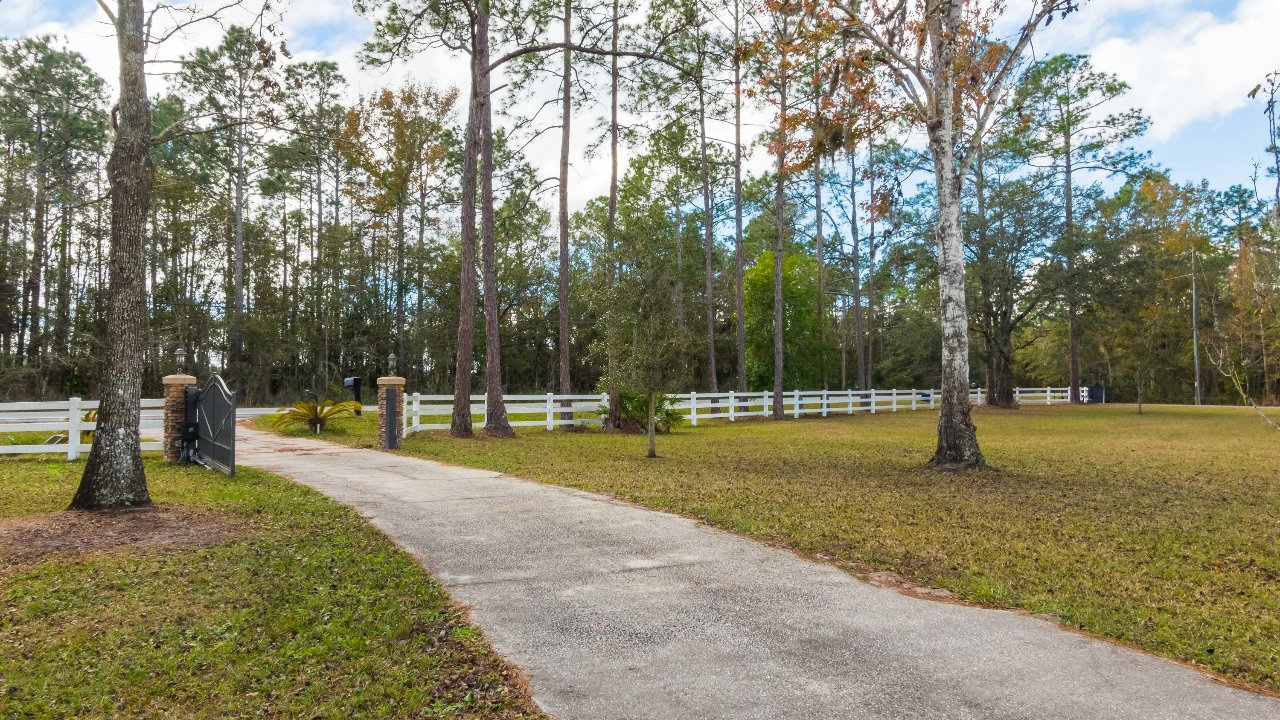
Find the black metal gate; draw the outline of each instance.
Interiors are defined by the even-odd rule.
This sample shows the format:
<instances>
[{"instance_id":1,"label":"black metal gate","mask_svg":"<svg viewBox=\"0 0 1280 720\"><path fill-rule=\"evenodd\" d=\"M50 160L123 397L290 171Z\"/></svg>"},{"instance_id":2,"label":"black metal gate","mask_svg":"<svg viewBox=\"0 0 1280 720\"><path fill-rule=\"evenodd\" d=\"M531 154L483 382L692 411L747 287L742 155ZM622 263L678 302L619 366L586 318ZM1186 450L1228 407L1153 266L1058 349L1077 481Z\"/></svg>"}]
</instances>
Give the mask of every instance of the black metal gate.
<instances>
[{"instance_id":1,"label":"black metal gate","mask_svg":"<svg viewBox=\"0 0 1280 720\"><path fill-rule=\"evenodd\" d=\"M192 461L218 470L230 476L235 476L235 437L236 403L235 393L230 390L220 376L213 375L202 391L195 392L194 402L188 402L188 419L194 404L195 425L194 452L190 457Z\"/></svg>"}]
</instances>

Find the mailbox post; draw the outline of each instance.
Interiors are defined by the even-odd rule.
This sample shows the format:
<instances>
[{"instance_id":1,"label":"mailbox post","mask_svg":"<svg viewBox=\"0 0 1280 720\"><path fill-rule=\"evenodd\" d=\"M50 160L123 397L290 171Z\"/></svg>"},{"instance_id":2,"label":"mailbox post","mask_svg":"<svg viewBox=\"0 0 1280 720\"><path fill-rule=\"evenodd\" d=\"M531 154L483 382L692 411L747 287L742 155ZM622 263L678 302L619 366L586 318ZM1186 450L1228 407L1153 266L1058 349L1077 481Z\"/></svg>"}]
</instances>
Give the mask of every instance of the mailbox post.
<instances>
[{"instance_id":1,"label":"mailbox post","mask_svg":"<svg viewBox=\"0 0 1280 720\"><path fill-rule=\"evenodd\" d=\"M352 392L354 397L355 402L362 405L362 398L361 391L363 378L358 375L353 377L348 377L344 379L344 387ZM355 415L362 416L362 410L358 408L355 412Z\"/></svg>"}]
</instances>

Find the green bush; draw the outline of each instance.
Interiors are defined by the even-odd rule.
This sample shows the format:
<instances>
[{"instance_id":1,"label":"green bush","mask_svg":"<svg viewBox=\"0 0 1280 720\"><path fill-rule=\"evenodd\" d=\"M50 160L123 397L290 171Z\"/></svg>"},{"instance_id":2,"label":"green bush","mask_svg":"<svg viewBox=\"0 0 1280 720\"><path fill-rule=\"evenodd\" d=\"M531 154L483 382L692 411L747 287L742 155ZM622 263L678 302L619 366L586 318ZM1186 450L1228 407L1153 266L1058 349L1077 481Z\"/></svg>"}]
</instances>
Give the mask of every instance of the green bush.
<instances>
[{"instance_id":1,"label":"green bush","mask_svg":"<svg viewBox=\"0 0 1280 720\"><path fill-rule=\"evenodd\" d=\"M647 399L643 393L624 392L619 395L619 412L622 423L622 429L627 432L645 432L647 425ZM680 401L674 397L660 394L655 396L655 432L666 433L684 423L683 413L674 406ZM601 406L601 414L607 414L609 408Z\"/></svg>"},{"instance_id":2,"label":"green bush","mask_svg":"<svg viewBox=\"0 0 1280 720\"><path fill-rule=\"evenodd\" d=\"M276 417L272 424L276 429L298 425L306 426L318 434L322 431L328 422L336 418L353 416L360 408L360 404L353 401L338 402L331 400L318 401L320 402L308 401L295 402L290 408L280 408L280 415Z\"/></svg>"}]
</instances>

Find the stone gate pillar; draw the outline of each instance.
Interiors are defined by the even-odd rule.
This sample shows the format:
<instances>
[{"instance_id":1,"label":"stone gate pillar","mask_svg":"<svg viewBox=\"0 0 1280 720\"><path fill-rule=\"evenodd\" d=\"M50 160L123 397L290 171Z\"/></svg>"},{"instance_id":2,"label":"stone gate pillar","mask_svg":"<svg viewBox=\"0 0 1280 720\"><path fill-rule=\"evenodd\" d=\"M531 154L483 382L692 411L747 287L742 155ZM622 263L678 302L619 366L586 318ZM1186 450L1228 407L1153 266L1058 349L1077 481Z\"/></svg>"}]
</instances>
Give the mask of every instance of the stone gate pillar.
<instances>
[{"instance_id":1,"label":"stone gate pillar","mask_svg":"<svg viewBox=\"0 0 1280 720\"><path fill-rule=\"evenodd\" d=\"M397 376L385 376L377 378L379 420L378 425L377 448L384 449L390 447L388 441L391 437L390 433L395 433L396 440L403 439L404 413L404 388L406 384L405 378ZM387 401L388 391L391 387L395 389L396 403L396 425L392 428L387 428Z\"/></svg>"},{"instance_id":2,"label":"stone gate pillar","mask_svg":"<svg viewBox=\"0 0 1280 720\"><path fill-rule=\"evenodd\" d=\"M183 374L168 375L162 379L163 391L163 455L166 462L176 462L179 458L181 450L180 444L186 409L186 389L197 385L197 379L193 376Z\"/></svg>"}]
</instances>

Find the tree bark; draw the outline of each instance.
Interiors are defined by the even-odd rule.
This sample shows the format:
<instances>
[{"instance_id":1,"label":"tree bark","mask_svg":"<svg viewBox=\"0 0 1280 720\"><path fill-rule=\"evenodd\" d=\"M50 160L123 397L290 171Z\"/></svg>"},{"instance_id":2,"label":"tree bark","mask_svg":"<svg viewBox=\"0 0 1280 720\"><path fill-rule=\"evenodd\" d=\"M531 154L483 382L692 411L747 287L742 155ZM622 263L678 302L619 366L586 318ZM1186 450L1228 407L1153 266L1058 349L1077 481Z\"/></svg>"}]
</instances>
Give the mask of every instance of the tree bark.
<instances>
[{"instance_id":1,"label":"tree bark","mask_svg":"<svg viewBox=\"0 0 1280 720\"><path fill-rule=\"evenodd\" d=\"M503 395L503 381L501 369L501 313L498 300L498 287L496 275L496 248L493 185L494 172L491 85L491 74L489 68L489 11L487 2L483 0L478 7L476 27L476 58L480 70L478 95L481 99L480 114L480 138L481 230L486 369L486 394L487 400L485 434L495 437L514 437L514 432L508 421Z\"/></svg>"},{"instance_id":2,"label":"tree bark","mask_svg":"<svg viewBox=\"0 0 1280 720\"><path fill-rule=\"evenodd\" d=\"M970 415L968 314L966 305L961 206L962 182L956 158L956 120L953 71L956 61L962 3L953 2L946 4L945 13L934 13L927 22L937 90L934 94L935 113L927 122L929 142L933 157L938 200L937 243L942 340L941 399L938 428L938 441L933 463L943 466L973 466L985 463Z\"/></svg>"},{"instance_id":3,"label":"tree bark","mask_svg":"<svg viewBox=\"0 0 1280 720\"><path fill-rule=\"evenodd\" d=\"M1076 261L1074 241L1073 176L1071 141L1071 132L1069 128L1065 136L1064 169L1064 185L1065 243L1067 271L1067 325L1069 352L1069 399L1072 404L1081 402L1079 389L1081 384L1079 360L1079 341L1076 323L1077 313L1077 300L1075 270Z\"/></svg>"},{"instance_id":4,"label":"tree bark","mask_svg":"<svg viewBox=\"0 0 1280 720\"><path fill-rule=\"evenodd\" d=\"M742 97L741 62L737 49L740 39L741 4L738 0L734 0L733 16L734 48L733 68L734 72L734 202L735 228L735 293L737 376L737 392L747 392L745 325L744 268L742 189Z\"/></svg>"},{"instance_id":5,"label":"tree bark","mask_svg":"<svg viewBox=\"0 0 1280 720\"><path fill-rule=\"evenodd\" d=\"M568 192L572 102L571 94L572 84L571 50L567 47L563 50L562 75L562 95L561 140L559 174L559 199L558 318L558 349L559 393L571 394L570 319L569 197ZM563 8L563 39L567 46L572 41L571 28L572 0L565 0ZM572 412L562 413L562 420L572 420Z\"/></svg>"},{"instance_id":6,"label":"tree bark","mask_svg":"<svg viewBox=\"0 0 1280 720\"><path fill-rule=\"evenodd\" d=\"M779 86L780 114L778 146L777 150L774 206L775 222L773 317L773 350L774 360L772 414L774 420L784 420L783 400L784 362L784 329L783 264L786 225L785 210L786 204L785 191L786 135L785 125L788 109L788 91L786 74L786 51L779 66L783 68Z\"/></svg>"},{"instance_id":7,"label":"tree bark","mask_svg":"<svg viewBox=\"0 0 1280 720\"><path fill-rule=\"evenodd\" d=\"M610 118L610 153L611 171L609 193L605 254L606 258L605 273L606 288L612 291L615 273L614 252L617 210L619 160L618 156L619 124L618 120L619 62L617 53L619 46L620 16L619 0L613 0L612 12L610 90L611 113ZM620 403L619 392L611 387L608 394L607 430L621 428ZM608 373L612 374L617 365L615 343L609 342L607 354Z\"/></svg>"},{"instance_id":8,"label":"tree bark","mask_svg":"<svg viewBox=\"0 0 1280 720\"><path fill-rule=\"evenodd\" d=\"M863 338L863 291L861 273L860 229L858 219L856 147L849 150L850 178L850 233L852 248L853 320L856 363L857 389L862 390L870 389L866 386L867 368L866 349Z\"/></svg>"},{"instance_id":9,"label":"tree bark","mask_svg":"<svg viewBox=\"0 0 1280 720\"><path fill-rule=\"evenodd\" d=\"M116 136L108 167L111 190L111 251L109 277L108 325L112 331L107 333L98 424L89 457L71 508L87 510L150 504L150 499L140 453L139 432L142 367L142 330L146 305L143 251L154 173L149 153L151 141L151 108L146 86L145 57L147 42L144 27L143 0L118 0L116 30L119 59L119 97Z\"/></svg>"},{"instance_id":10,"label":"tree bark","mask_svg":"<svg viewBox=\"0 0 1280 720\"><path fill-rule=\"evenodd\" d=\"M473 435L470 398L472 381L476 300L476 231L477 181L477 162L479 153L481 125L481 103L488 101L487 95L481 95L480 84L481 72L487 72L487 67L479 64L478 54L473 47L471 72L472 78L468 117L464 140L460 201L461 205L459 306L454 383L454 396L450 432L452 437L469 437Z\"/></svg>"},{"instance_id":11,"label":"tree bark","mask_svg":"<svg viewBox=\"0 0 1280 720\"><path fill-rule=\"evenodd\" d=\"M703 228L705 279L707 367L707 380L709 393L718 393L715 344L714 257L713 215L706 127L705 80L700 74L698 81L698 89L701 175L703 207Z\"/></svg>"},{"instance_id":12,"label":"tree bark","mask_svg":"<svg viewBox=\"0 0 1280 720\"><path fill-rule=\"evenodd\" d=\"M407 200L404 187L402 188L397 203L396 228L397 242L396 253L395 288L396 346L397 357L401 367L408 368L412 365L405 353L405 338L406 320L404 300L405 260L405 219Z\"/></svg>"},{"instance_id":13,"label":"tree bark","mask_svg":"<svg viewBox=\"0 0 1280 720\"><path fill-rule=\"evenodd\" d=\"M244 291L244 211L245 189L245 148L243 107L245 99L241 98L239 104L241 114L240 123L235 130L236 143L235 154L236 177L235 181L233 285L234 309L230 341L230 365L232 369L231 376L243 384L243 343L245 300Z\"/></svg>"},{"instance_id":14,"label":"tree bark","mask_svg":"<svg viewBox=\"0 0 1280 720\"><path fill-rule=\"evenodd\" d=\"M826 345L826 336L827 326L825 314L825 265L823 227L823 212L821 166L821 157L816 157L813 168L815 211L815 251L818 277L817 316L819 324L820 379L823 390L828 388Z\"/></svg>"}]
</instances>

